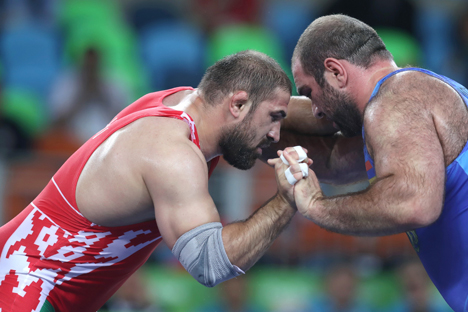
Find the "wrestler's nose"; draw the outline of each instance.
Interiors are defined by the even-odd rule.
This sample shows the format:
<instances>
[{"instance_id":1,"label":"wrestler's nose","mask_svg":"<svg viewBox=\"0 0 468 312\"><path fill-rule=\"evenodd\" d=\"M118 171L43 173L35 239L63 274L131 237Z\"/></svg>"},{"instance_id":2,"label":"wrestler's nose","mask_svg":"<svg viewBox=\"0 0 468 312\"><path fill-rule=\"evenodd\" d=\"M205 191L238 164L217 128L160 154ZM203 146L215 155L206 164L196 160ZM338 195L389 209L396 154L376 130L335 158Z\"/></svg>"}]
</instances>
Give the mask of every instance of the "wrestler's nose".
<instances>
[{"instance_id":1,"label":"wrestler's nose","mask_svg":"<svg viewBox=\"0 0 468 312\"><path fill-rule=\"evenodd\" d=\"M275 143L279 142L280 136L280 127L281 127L280 123L277 123L271 130L267 135L268 139L274 143Z\"/></svg>"},{"instance_id":2,"label":"wrestler's nose","mask_svg":"<svg viewBox=\"0 0 468 312\"><path fill-rule=\"evenodd\" d=\"M319 119L323 118L325 115L316 105L312 104L312 110L315 117Z\"/></svg>"}]
</instances>

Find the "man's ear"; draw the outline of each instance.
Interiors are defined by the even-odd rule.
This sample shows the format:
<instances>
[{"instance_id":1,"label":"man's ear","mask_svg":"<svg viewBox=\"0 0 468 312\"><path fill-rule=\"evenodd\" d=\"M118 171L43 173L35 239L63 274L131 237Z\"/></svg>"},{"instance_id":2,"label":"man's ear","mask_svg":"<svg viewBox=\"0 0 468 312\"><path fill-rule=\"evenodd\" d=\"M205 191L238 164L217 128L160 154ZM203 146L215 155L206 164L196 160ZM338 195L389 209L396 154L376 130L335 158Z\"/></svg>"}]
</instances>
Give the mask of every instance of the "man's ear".
<instances>
[{"instance_id":1,"label":"man's ear","mask_svg":"<svg viewBox=\"0 0 468 312\"><path fill-rule=\"evenodd\" d=\"M348 79L347 73L346 69L340 61L334 58L328 58L324 60L325 71L324 75L329 84L337 88L343 88L347 85Z\"/></svg>"},{"instance_id":2,"label":"man's ear","mask_svg":"<svg viewBox=\"0 0 468 312\"><path fill-rule=\"evenodd\" d=\"M230 113L236 118L240 117L242 113L247 111L248 110L249 102L249 97L246 91L236 91L230 98L229 107Z\"/></svg>"}]
</instances>

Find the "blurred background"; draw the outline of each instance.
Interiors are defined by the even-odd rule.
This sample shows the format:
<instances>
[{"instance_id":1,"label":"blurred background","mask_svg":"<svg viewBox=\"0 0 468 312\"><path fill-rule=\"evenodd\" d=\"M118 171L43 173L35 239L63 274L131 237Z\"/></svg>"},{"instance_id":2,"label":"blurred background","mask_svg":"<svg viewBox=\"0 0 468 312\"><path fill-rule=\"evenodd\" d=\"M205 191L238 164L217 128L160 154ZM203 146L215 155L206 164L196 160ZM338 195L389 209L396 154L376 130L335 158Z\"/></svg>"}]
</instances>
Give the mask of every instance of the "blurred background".
<instances>
[{"instance_id":1,"label":"blurred background","mask_svg":"<svg viewBox=\"0 0 468 312\"><path fill-rule=\"evenodd\" d=\"M344 13L366 22L378 31L399 66L414 65L432 70L468 85L468 2L464 0L216 0L119 0L0 0L0 224L7 222L35 198L62 163L84 142L108 123L117 112L144 94L177 86L196 86L207 67L226 55L246 49L260 50L276 59L290 76L290 59L297 40L305 28L318 16L333 13ZM177 262L167 247L159 246L146 265L126 283L101 311L405 311L451 311L430 282L405 234L375 238L343 236L326 231L297 215L264 257L244 276L224 283L212 289L201 287ZM260 162L250 171L239 171L221 162L210 182L210 191L225 223L243 219L276 193L273 169ZM327 195L363 189L365 183L341 188L322 185Z\"/></svg>"}]
</instances>

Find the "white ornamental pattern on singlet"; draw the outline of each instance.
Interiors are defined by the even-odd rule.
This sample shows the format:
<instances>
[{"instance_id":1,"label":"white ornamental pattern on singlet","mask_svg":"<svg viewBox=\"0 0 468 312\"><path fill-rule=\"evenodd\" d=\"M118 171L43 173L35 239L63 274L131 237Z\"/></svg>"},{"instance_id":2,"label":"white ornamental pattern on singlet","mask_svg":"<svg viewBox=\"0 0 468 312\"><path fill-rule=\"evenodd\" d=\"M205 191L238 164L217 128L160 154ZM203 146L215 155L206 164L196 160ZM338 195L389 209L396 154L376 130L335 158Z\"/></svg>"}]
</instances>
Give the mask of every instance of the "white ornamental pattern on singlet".
<instances>
[{"instance_id":1,"label":"white ornamental pattern on singlet","mask_svg":"<svg viewBox=\"0 0 468 312\"><path fill-rule=\"evenodd\" d=\"M11 290L22 297L26 295L34 297L38 300L38 307L41 307L50 292L55 286L104 266L109 266L123 260L159 238L139 243L150 231L139 230L135 231L131 230L114 239L110 238L110 232L90 232L80 231L75 234L70 233L57 225L39 209L33 205L34 208L8 240L2 252L0 260L3 268L9 268L9 272L0 272L0 291L2 291L2 283L8 275L15 275L19 284ZM31 240L32 235L38 236ZM23 257L26 253L30 257ZM34 258L34 262L28 260ZM58 265L53 265L54 261Z\"/></svg>"},{"instance_id":2,"label":"white ornamental pattern on singlet","mask_svg":"<svg viewBox=\"0 0 468 312\"><path fill-rule=\"evenodd\" d=\"M168 95L192 88L177 88L146 95L125 108L101 131L89 140L68 159L41 193L19 216L1 228L3 232L0 260L0 312L8 312L18 310L27 312L40 310L46 299L56 310L71 312L96 311L135 270L141 266L162 239L155 220L114 228L93 224L82 215L76 206L76 183L83 167L96 148L113 133L140 118L153 116L173 118L184 120L190 127L191 133L190 138L199 148L199 141L194 122L188 114L164 106L161 101ZM217 163L218 158L214 158L210 164L210 174Z\"/></svg>"}]
</instances>

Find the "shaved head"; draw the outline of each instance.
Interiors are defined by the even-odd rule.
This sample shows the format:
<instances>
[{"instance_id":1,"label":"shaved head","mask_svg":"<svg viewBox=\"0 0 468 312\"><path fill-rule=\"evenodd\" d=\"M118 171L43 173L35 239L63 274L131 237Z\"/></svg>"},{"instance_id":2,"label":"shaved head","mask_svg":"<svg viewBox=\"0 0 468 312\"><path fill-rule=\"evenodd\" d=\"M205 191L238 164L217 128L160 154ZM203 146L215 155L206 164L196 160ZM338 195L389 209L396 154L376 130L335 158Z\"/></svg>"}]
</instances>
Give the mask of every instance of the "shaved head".
<instances>
[{"instance_id":1,"label":"shaved head","mask_svg":"<svg viewBox=\"0 0 468 312\"><path fill-rule=\"evenodd\" d=\"M378 59L393 59L391 53L387 50L385 45L374 29L366 24L354 18L345 15L337 14L320 17L313 21L302 34L296 46L293 56L293 62L300 62L305 73L314 77L318 84L323 88L324 82L324 60L330 57L338 59L346 60L355 65L368 68Z\"/></svg>"}]
</instances>

